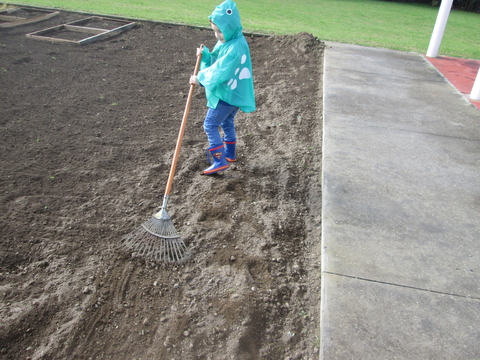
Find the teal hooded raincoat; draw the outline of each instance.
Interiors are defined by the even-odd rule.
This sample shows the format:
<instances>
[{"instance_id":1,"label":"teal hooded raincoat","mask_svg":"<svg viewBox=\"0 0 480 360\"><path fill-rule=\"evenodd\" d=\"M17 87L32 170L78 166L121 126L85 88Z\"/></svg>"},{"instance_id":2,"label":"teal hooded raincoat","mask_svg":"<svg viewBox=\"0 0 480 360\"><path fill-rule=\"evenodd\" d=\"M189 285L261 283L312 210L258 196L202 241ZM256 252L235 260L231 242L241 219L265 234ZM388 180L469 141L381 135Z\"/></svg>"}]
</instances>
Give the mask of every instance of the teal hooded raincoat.
<instances>
[{"instance_id":1,"label":"teal hooded raincoat","mask_svg":"<svg viewBox=\"0 0 480 360\"><path fill-rule=\"evenodd\" d=\"M219 100L222 100L231 105L238 107L244 112L253 112L256 108L254 93L251 58L248 44L242 33L242 27L239 13L235 2L228 0L217 6L209 18L220 30L223 33L225 42L218 41L211 52L207 47L203 48L200 70L197 76L199 82L205 87L207 100L207 106L211 108L216 108Z\"/></svg>"}]
</instances>

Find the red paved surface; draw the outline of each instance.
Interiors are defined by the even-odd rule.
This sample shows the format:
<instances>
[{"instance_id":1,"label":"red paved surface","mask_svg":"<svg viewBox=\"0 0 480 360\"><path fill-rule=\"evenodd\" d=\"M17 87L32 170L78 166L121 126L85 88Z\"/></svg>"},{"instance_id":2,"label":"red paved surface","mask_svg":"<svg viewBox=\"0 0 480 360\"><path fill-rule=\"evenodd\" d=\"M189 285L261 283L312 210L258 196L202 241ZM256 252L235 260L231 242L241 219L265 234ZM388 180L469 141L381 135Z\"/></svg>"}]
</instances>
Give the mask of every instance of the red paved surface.
<instances>
[{"instance_id":1,"label":"red paved surface","mask_svg":"<svg viewBox=\"0 0 480 360\"><path fill-rule=\"evenodd\" d=\"M480 67L480 60L470 60L466 59L442 56L442 57L433 58L425 57L449 82L463 94L464 94L469 101L480 110L480 101L475 101L469 98L469 95L471 91Z\"/></svg>"}]
</instances>

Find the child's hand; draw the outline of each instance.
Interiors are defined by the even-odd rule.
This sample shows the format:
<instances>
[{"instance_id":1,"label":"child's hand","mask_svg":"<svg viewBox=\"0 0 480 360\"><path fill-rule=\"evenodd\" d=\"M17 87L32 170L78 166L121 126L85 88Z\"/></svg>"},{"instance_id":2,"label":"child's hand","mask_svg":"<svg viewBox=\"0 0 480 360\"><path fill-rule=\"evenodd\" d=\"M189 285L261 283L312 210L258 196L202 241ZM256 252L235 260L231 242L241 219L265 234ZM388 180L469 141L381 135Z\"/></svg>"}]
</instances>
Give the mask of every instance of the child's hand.
<instances>
[{"instance_id":1,"label":"child's hand","mask_svg":"<svg viewBox=\"0 0 480 360\"><path fill-rule=\"evenodd\" d=\"M190 79L189 81L190 85L198 85L200 84L198 80L196 75L191 75Z\"/></svg>"},{"instance_id":2,"label":"child's hand","mask_svg":"<svg viewBox=\"0 0 480 360\"><path fill-rule=\"evenodd\" d=\"M198 49L197 47L196 55L197 57L202 54L203 49L204 45L202 43Z\"/></svg>"}]
</instances>

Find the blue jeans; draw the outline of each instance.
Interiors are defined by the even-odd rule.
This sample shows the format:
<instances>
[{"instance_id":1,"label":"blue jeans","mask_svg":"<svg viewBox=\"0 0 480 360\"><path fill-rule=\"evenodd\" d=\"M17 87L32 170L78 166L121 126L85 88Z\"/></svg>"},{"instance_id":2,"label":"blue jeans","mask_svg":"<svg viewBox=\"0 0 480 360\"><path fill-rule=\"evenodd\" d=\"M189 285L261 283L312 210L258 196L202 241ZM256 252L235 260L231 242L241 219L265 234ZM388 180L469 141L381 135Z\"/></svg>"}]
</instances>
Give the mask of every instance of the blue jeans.
<instances>
[{"instance_id":1,"label":"blue jeans","mask_svg":"<svg viewBox=\"0 0 480 360\"><path fill-rule=\"evenodd\" d=\"M224 134L224 141L236 141L236 134L234 120L239 108L231 105L219 99L216 109L209 108L204 121L204 127L209 143L209 149L223 144L219 129L219 125L222 129Z\"/></svg>"}]
</instances>

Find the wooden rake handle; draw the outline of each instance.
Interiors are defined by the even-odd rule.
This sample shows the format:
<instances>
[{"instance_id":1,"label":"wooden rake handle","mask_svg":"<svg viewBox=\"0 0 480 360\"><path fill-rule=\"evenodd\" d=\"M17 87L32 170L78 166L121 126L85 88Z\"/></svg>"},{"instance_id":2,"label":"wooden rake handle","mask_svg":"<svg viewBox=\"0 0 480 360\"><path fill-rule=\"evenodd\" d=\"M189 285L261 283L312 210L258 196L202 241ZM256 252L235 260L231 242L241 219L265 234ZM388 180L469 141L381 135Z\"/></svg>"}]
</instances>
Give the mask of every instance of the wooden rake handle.
<instances>
[{"instance_id":1,"label":"wooden rake handle","mask_svg":"<svg viewBox=\"0 0 480 360\"><path fill-rule=\"evenodd\" d=\"M173 179L175 174L179 156L184 134L189 113L193 95L195 86L196 85L190 84L190 88L184 113L179 133L175 150L170 171L165 192L165 196L169 196L172 188ZM194 75L198 75L197 74L199 70L202 56L201 52L197 57L196 63L194 71Z\"/></svg>"}]
</instances>

